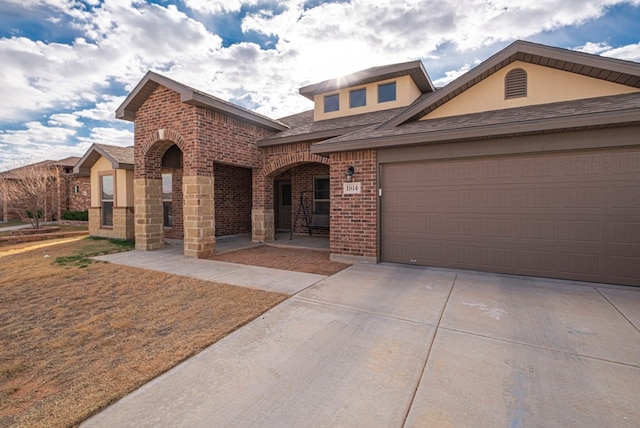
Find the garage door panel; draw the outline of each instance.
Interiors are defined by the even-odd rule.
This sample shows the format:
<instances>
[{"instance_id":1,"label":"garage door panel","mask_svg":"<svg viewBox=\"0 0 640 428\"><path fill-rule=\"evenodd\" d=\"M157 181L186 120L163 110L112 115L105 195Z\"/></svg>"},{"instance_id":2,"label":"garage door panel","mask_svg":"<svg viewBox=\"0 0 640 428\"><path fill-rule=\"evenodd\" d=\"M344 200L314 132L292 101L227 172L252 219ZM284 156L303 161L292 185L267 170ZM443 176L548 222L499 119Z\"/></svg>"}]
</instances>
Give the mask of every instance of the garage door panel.
<instances>
[{"instance_id":1,"label":"garage door panel","mask_svg":"<svg viewBox=\"0 0 640 428\"><path fill-rule=\"evenodd\" d=\"M640 285L640 149L634 148L622 153L618 151L578 153L562 153L506 157L494 159L451 160L397 164L390 168L382 165L381 259L386 261L603 282ZM401 174L401 179L397 180L393 173Z\"/></svg>"}]
</instances>

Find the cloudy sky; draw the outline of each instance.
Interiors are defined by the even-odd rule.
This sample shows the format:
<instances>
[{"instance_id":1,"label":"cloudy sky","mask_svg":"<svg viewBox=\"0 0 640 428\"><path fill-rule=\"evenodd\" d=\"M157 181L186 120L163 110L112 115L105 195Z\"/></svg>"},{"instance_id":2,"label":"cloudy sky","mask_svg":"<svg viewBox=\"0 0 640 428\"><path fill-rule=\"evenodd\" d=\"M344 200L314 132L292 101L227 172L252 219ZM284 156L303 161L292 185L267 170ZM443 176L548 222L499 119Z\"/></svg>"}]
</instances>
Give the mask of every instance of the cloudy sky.
<instances>
[{"instance_id":1,"label":"cloudy sky","mask_svg":"<svg viewBox=\"0 0 640 428\"><path fill-rule=\"evenodd\" d=\"M82 156L93 142L126 146L133 143L133 125L114 118L114 111L149 69L188 85L274 118L310 109L311 102L297 93L299 87L374 66L421 59L436 86L442 86L515 40L520 39L640 62L640 0L623 1L611 0L523 0L203 0L0 0L0 167L19 162Z\"/></svg>"}]
</instances>

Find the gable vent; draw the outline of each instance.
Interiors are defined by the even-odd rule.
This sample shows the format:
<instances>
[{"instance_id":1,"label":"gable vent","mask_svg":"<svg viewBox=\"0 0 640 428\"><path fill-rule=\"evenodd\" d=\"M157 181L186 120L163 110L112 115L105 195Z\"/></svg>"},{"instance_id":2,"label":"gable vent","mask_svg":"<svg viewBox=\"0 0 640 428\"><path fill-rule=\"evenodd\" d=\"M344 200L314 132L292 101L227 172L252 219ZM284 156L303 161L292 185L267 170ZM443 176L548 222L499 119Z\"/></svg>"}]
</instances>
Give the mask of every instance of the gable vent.
<instances>
[{"instance_id":1,"label":"gable vent","mask_svg":"<svg viewBox=\"0 0 640 428\"><path fill-rule=\"evenodd\" d=\"M526 71L520 68L516 68L508 72L505 78L505 99L508 99L522 97L527 97L527 76Z\"/></svg>"}]
</instances>

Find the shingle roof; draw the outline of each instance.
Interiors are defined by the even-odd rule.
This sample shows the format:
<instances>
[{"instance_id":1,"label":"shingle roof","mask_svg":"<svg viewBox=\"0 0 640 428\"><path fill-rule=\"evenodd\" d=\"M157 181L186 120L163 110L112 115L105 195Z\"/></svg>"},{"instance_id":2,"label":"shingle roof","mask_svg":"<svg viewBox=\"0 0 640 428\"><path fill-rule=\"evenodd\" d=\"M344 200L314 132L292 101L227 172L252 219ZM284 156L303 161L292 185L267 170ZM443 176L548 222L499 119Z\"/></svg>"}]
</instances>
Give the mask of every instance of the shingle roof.
<instances>
[{"instance_id":1,"label":"shingle roof","mask_svg":"<svg viewBox=\"0 0 640 428\"><path fill-rule=\"evenodd\" d=\"M315 144L312 148L312 153L325 153L366 148L376 148L425 143L479 139L500 136L507 136L533 134L571 130L631 125L640 124L640 93L626 94L522 107L410 122L391 128L374 126Z\"/></svg>"},{"instance_id":2,"label":"shingle roof","mask_svg":"<svg viewBox=\"0 0 640 428\"><path fill-rule=\"evenodd\" d=\"M410 75L420 90L424 93L429 92L433 92L435 89L421 61L417 60L408 62L374 67L344 76L309 85L299 89L300 94L312 100L316 94L327 92L349 87L360 85L407 75Z\"/></svg>"},{"instance_id":3,"label":"shingle roof","mask_svg":"<svg viewBox=\"0 0 640 428\"><path fill-rule=\"evenodd\" d=\"M112 169L124 169L133 170L134 166L134 147L125 147L100 144L93 144L84 155L77 163L74 168L74 173L80 175L89 175L91 168L100 157L105 157L112 165Z\"/></svg>"},{"instance_id":4,"label":"shingle roof","mask_svg":"<svg viewBox=\"0 0 640 428\"><path fill-rule=\"evenodd\" d=\"M396 116L401 112L407 108L405 107L392 109L318 121L313 121L313 111L307 111L296 115L288 116L279 120L291 127L287 130L274 134L259 141L257 146L262 147L273 145L296 142L330 138L356 131L374 124L380 124Z\"/></svg>"},{"instance_id":5,"label":"shingle roof","mask_svg":"<svg viewBox=\"0 0 640 428\"><path fill-rule=\"evenodd\" d=\"M101 144L96 144L96 146L101 148L107 153L118 163L134 165L134 151L133 147L126 147L116 146Z\"/></svg>"},{"instance_id":6,"label":"shingle roof","mask_svg":"<svg viewBox=\"0 0 640 428\"><path fill-rule=\"evenodd\" d=\"M157 87L161 85L174 91L180 94L182 102L192 105L222 112L245 121L259 125L272 130L283 130L287 127L277 121L232 103L198 90L156 73L149 71L116 110L116 117L125 120L134 121L136 116L137 111Z\"/></svg>"}]
</instances>

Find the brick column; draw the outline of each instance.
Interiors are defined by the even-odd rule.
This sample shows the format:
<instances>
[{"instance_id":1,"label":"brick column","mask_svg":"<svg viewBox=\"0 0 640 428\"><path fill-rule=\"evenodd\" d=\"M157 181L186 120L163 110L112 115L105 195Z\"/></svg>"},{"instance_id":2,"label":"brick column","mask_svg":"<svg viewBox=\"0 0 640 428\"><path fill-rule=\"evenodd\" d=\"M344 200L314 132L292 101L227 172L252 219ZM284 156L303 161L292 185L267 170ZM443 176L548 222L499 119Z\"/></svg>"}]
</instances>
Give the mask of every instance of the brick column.
<instances>
[{"instance_id":1,"label":"brick column","mask_svg":"<svg viewBox=\"0 0 640 428\"><path fill-rule=\"evenodd\" d=\"M163 234L163 213L161 187L162 183L162 179L147 179L141 178L134 180L135 210L135 249L140 250L147 251L159 249L164 247Z\"/></svg>"},{"instance_id":2,"label":"brick column","mask_svg":"<svg viewBox=\"0 0 640 428\"><path fill-rule=\"evenodd\" d=\"M183 176L183 192L184 206L183 210L184 232L184 255L188 257L205 258L215 254L215 230L214 207L214 181L213 177L201 176Z\"/></svg>"}]
</instances>

